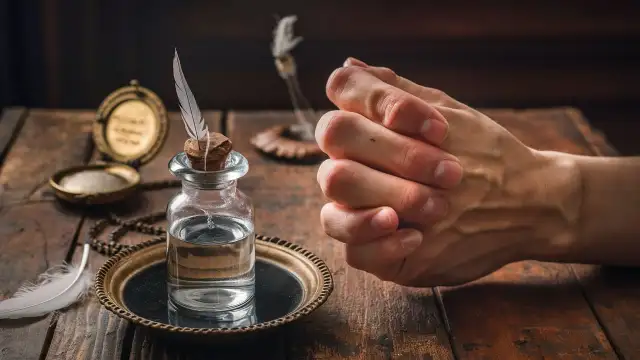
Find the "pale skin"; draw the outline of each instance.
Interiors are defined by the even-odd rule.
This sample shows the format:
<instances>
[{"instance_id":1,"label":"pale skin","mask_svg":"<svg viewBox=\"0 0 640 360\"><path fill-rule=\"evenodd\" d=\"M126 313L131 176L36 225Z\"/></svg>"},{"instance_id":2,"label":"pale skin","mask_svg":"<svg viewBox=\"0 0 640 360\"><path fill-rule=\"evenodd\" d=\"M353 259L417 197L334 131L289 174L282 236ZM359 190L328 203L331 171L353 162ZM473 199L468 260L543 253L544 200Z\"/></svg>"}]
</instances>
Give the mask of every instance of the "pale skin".
<instances>
[{"instance_id":1,"label":"pale skin","mask_svg":"<svg viewBox=\"0 0 640 360\"><path fill-rule=\"evenodd\" d=\"M634 266L640 265L640 157L603 158L536 150L526 146L505 129L484 114L457 101L441 91L416 84L385 68L371 66L350 57L343 67L333 72L327 81L327 97L339 108L324 115L317 125L315 137L322 150L330 156L319 168L316 179L329 202L321 209L321 223L327 235L345 244L347 262L353 267L370 273L383 280L409 286L437 286L456 285L477 279L513 262L528 260Z\"/></svg>"}]
</instances>

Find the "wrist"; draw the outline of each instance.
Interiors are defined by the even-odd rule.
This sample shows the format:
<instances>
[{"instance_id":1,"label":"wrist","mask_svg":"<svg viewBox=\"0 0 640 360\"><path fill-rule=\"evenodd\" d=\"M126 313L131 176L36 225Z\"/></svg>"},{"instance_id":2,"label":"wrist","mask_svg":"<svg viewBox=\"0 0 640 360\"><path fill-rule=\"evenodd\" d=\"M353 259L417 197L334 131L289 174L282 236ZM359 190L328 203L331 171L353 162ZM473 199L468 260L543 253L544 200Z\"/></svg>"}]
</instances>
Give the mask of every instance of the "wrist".
<instances>
[{"instance_id":1,"label":"wrist","mask_svg":"<svg viewBox=\"0 0 640 360\"><path fill-rule=\"evenodd\" d=\"M542 261L562 261L570 255L579 237L582 217L583 195L583 180L579 165L573 155L554 151L539 151L533 150L536 159L525 179L531 184L525 199L526 207L535 208L538 215L533 224L531 241L523 257L527 259Z\"/></svg>"},{"instance_id":2,"label":"wrist","mask_svg":"<svg viewBox=\"0 0 640 360\"><path fill-rule=\"evenodd\" d=\"M575 233L575 239L568 250L558 261L630 266L637 266L640 262L638 255L640 251L640 243L638 239L640 235L640 192L638 188L638 179L640 179L640 157L604 157L569 155L579 169L582 186L582 194L580 216L580 220Z\"/></svg>"}]
</instances>

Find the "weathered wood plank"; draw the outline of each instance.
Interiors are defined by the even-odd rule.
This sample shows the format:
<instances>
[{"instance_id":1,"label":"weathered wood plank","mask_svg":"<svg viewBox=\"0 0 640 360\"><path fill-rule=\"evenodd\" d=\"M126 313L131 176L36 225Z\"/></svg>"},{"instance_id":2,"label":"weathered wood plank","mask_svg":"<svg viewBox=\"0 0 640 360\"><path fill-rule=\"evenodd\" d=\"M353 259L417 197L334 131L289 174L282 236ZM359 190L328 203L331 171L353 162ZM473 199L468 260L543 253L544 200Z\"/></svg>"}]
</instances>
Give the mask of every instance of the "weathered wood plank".
<instances>
[{"instance_id":1,"label":"weathered wood plank","mask_svg":"<svg viewBox=\"0 0 640 360\"><path fill-rule=\"evenodd\" d=\"M48 268L65 260L81 220L81 216L58 208L50 196L43 196L34 201L29 196L41 187L44 179L63 166L80 164L84 161L89 144L87 135L93 118L84 114L62 111L30 111L19 136L8 153L0 174L0 183L5 189L0 210L0 296L9 297L24 281L36 281L36 276ZM0 321L0 358L5 359L30 359L37 358L46 342L47 333L52 319L48 317L25 321Z\"/></svg>"},{"instance_id":2,"label":"weathered wood plank","mask_svg":"<svg viewBox=\"0 0 640 360\"><path fill-rule=\"evenodd\" d=\"M640 273L639 269L612 268L582 265L571 265L584 288L586 295L599 319L610 341L622 359L635 359L640 353L640 314L638 310L640 306Z\"/></svg>"},{"instance_id":3,"label":"weathered wood plank","mask_svg":"<svg viewBox=\"0 0 640 360\"><path fill-rule=\"evenodd\" d=\"M88 112L69 110L60 111L30 109L29 114L29 132L24 131L19 140L22 145L13 147L11 151L15 160L5 162L0 178L0 184L5 184L4 203L19 202L26 200L35 201L52 200L54 196L47 184L49 178L55 171L85 162L92 148L92 142L90 141L92 121ZM34 153L33 149L38 149L38 153Z\"/></svg>"},{"instance_id":4,"label":"weathered wood plank","mask_svg":"<svg viewBox=\"0 0 640 360\"><path fill-rule=\"evenodd\" d=\"M287 165L262 157L249 145L248 140L254 133L274 124L294 122L292 112L234 112L229 115L228 126L229 135L234 142L235 148L248 158L251 170L240 182L240 187L253 198L256 209L256 228L258 232L283 238L302 245L324 259L335 277L335 290L328 302L310 316L292 325L287 343L290 350L289 358L346 359L410 358L453 359L444 326L439 317L433 292L429 289L415 290L385 283L367 274L348 267L344 259L343 248L324 234L319 221L319 211L324 202L324 198L316 182L317 166L299 166Z\"/></svg>"},{"instance_id":5,"label":"weathered wood plank","mask_svg":"<svg viewBox=\"0 0 640 360\"><path fill-rule=\"evenodd\" d=\"M2 164L4 158L19 130L28 112L24 107L14 107L12 108L8 108L2 109L2 113L0 116L0 164Z\"/></svg>"},{"instance_id":6,"label":"weathered wood plank","mask_svg":"<svg viewBox=\"0 0 640 360\"><path fill-rule=\"evenodd\" d=\"M574 264L573 269L584 288L586 295L606 332L610 341L621 358L628 359L634 359L640 352L640 299L640 273L639 269L621 268L613 268ZM579 111L571 111L566 114L574 123L586 141L590 154L596 156L619 156L618 151L609 143L604 135L591 127L585 118Z\"/></svg>"},{"instance_id":7,"label":"weathered wood plank","mask_svg":"<svg viewBox=\"0 0 640 360\"><path fill-rule=\"evenodd\" d=\"M527 261L511 264L488 276L463 286L440 289L445 310L456 342L455 347L459 359L493 358L518 359L542 358L549 359L583 358L616 359L616 355L584 296L570 265ZM538 149L553 150L579 154L588 154L587 143L566 115L572 109L551 109L547 110L514 111L510 110L489 110L485 112L511 131L526 144Z\"/></svg>"},{"instance_id":8,"label":"weathered wood plank","mask_svg":"<svg viewBox=\"0 0 640 360\"><path fill-rule=\"evenodd\" d=\"M100 306L96 298L92 296L90 300L85 302L79 307L60 316L51 343L47 356L48 359L112 359L130 355L122 353L123 349L138 349L140 353L157 355L165 352L162 342L146 336L146 331L141 337L139 329L135 329L134 344L128 343L133 339L125 339L129 324ZM172 179L172 175L168 171L167 165L171 157L182 149L186 134L179 113L170 113L169 137L157 157L140 169L142 182ZM104 211L94 214L86 220L80 232L80 239L86 239L88 229L107 209L121 216L136 216L164 210L169 199L178 189L172 188L143 193L126 204L103 209ZM203 113L211 129L220 130L220 113L212 111ZM150 239L148 235L130 233L122 239L122 243L130 244ZM107 258L93 251L90 258L90 268L95 272ZM74 253L74 258L77 262L81 254L79 246ZM103 234L103 239L112 230L108 227Z\"/></svg>"},{"instance_id":9,"label":"weathered wood plank","mask_svg":"<svg viewBox=\"0 0 640 360\"><path fill-rule=\"evenodd\" d=\"M166 341L155 341L153 337L146 329L141 328L136 330L133 340L133 345L129 359L134 360L160 359L203 360L215 359L220 360L254 359L267 360L284 360L286 351L284 337L276 333L268 337L252 339L250 343L221 345L207 346L196 344L173 343Z\"/></svg>"}]
</instances>

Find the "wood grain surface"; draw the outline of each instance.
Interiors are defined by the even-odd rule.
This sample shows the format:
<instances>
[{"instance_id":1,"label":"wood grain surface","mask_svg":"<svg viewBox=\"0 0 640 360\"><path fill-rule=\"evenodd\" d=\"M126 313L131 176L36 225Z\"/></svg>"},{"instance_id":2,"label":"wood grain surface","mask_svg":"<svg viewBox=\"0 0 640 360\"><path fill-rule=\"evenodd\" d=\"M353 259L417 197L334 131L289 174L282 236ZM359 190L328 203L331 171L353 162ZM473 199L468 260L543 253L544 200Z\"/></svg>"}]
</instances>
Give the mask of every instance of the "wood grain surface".
<instances>
[{"instance_id":1,"label":"wood grain surface","mask_svg":"<svg viewBox=\"0 0 640 360\"><path fill-rule=\"evenodd\" d=\"M48 268L64 261L74 240L82 217L59 206L50 194L42 191L49 175L66 166L82 164L85 160L90 144L87 132L93 119L90 114L61 111L41 111L31 110L27 116L18 137L9 151L0 172L0 225L0 296L9 297L26 281L34 282L38 275ZM42 318L0 322L0 359L36 359L46 344L48 329L55 324L55 316L47 316ZM0 128L5 128L2 124L12 119L3 118L0 122Z\"/></svg>"},{"instance_id":2,"label":"wood grain surface","mask_svg":"<svg viewBox=\"0 0 640 360\"><path fill-rule=\"evenodd\" d=\"M0 115L0 165L1 165L8 150L11 146L13 141L17 135L27 113L26 109L22 107L15 107L13 108L9 108L3 109Z\"/></svg>"},{"instance_id":3,"label":"wood grain surface","mask_svg":"<svg viewBox=\"0 0 640 360\"><path fill-rule=\"evenodd\" d=\"M93 296L58 315L27 322L0 322L0 359L69 359L224 359L256 358L263 359L631 359L640 355L640 271L631 269L613 269L587 265L557 264L529 261L511 264L488 276L463 286L429 289L409 289L380 281L345 264L342 246L324 235L318 220L320 208L325 201L315 179L317 165L292 165L261 156L248 144L251 135L274 124L294 122L293 114L285 111L229 112L224 125L219 112L206 112L210 126L226 131L237 149L249 159L250 171L238 184L256 203L256 231L298 243L322 257L333 272L336 287L328 302L311 315L250 346L199 347L170 344L104 310ZM94 157L89 135L93 112L28 110L21 126L10 126L18 132L8 144L0 176L2 188L0 208L0 296L9 296L22 282L33 279L48 266L66 259L78 260L81 248L75 245L86 237L87 228L108 211L127 217L164 210L177 188L142 193L125 203L98 211L82 212L59 205L43 183L53 171ZM582 114L571 107L541 110L488 110L484 111L533 148L611 157L618 154L601 133L591 127ZM166 162L181 148L186 135L178 114L171 114L170 137L159 155L141 169L143 181L171 179ZM128 233L121 242L134 243L151 238L147 235ZM89 267L95 271L106 258L92 251ZM101 235L105 238L111 229Z\"/></svg>"}]
</instances>

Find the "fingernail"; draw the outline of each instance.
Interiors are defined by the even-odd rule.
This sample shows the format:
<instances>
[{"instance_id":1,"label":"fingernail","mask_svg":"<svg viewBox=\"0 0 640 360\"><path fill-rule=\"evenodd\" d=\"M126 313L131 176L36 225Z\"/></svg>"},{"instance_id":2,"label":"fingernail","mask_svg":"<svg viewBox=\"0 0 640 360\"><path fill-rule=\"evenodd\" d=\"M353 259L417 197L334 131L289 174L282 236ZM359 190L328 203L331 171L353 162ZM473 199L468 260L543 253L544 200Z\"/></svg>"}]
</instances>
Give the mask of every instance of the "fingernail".
<instances>
[{"instance_id":1,"label":"fingernail","mask_svg":"<svg viewBox=\"0 0 640 360\"><path fill-rule=\"evenodd\" d=\"M391 210L385 208L377 212L373 217L371 221L372 227L376 230L386 230L390 229L393 225L393 221L392 216L390 212Z\"/></svg>"},{"instance_id":2,"label":"fingernail","mask_svg":"<svg viewBox=\"0 0 640 360\"><path fill-rule=\"evenodd\" d=\"M437 183L443 186L449 187L457 185L460 181L462 177L462 168L459 162L449 160L442 160L435 169L434 174L434 178Z\"/></svg>"},{"instance_id":3,"label":"fingernail","mask_svg":"<svg viewBox=\"0 0 640 360\"><path fill-rule=\"evenodd\" d=\"M423 137L427 139L428 139L428 132L431 126L432 122L433 121L429 119L424 121L420 129L420 132Z\"/></svg>"},{"instance_id":4,"label":"fingernail","mask_svg":"<svg viewBox=\"0 0 640 360\"><path fill-rule=\"evenodd\" d=\"M402 248L408 251L411 251L415 249L421 244L422 240L422 234L416 231L410 231L409 234L400 241Z\"/></svg>"},{"instance_id":5,"label":"fingernail","mask_svg":"<svg viewBox=\"0 0 640 360\"><path fill-rule=\"evenodd\" d=\"M438 216L442 216L446 214L448 205L445 200L437 196L431 196L427 201L423 209L423 213L431 216L435 215Z\"/></svg>"}]
</instances>

